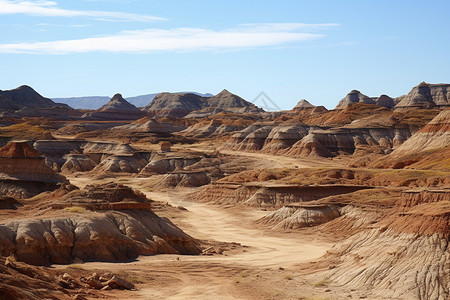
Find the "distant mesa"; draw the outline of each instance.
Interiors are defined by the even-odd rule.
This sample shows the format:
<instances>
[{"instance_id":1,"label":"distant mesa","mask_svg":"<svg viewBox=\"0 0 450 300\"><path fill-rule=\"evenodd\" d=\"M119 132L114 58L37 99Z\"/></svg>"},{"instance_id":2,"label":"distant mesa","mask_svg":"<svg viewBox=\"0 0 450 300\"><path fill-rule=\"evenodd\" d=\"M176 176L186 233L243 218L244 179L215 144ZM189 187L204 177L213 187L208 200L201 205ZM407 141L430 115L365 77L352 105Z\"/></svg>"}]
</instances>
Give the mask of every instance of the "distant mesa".
<instances>
[{"instance_id":1,"label":"distant mesa","mask_svg":"<svg viewBox=\"0 0 450 300\"><path fill-rule=\"evenodd\" d=\"M81 117L86 119L105 120L136 120L146 116L146 113L141 111L135 106L123 98L121 94L115 94L108 103L107 103L94 112L87 113Z\"/></svg>"}]
</instances>

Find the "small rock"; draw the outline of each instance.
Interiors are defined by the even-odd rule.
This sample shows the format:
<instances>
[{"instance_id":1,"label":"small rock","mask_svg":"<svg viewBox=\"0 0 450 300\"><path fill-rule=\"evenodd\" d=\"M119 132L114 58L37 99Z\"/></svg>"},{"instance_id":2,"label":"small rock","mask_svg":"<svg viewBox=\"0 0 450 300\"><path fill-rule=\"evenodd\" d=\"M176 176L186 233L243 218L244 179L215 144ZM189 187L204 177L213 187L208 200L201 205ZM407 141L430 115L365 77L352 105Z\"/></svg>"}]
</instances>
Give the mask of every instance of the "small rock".
<instances>
[{"instance_id":1,"label":"small rock","mask_svg":"<svg viewBox=\"0 0 450 300\"><path fill-rule=\"evenodd\" d=\"M286 270L282 267L279 267L279 270Z\"/></svg>"},{"instance_id":2,"label":"small rock","mask_svg":"<svg viewBox=\"0 0 450 300\"><path fill-rule=\"evenodd\" d=\"M74 300L86 300L88 299L83 296L81 295L76 295L74 298Z\"/></svg>"},{"instance_id":3,"label":"small rock","mask_svg":"<svg viewBox=\"0 0 450 300\"><path fill-rule=\"evenodd\" d=\"M113 276L106 284L112 288L115 289L119 289L123 288L124 289L131 290L135 288L135 286L131 283L117 276Z\"/></svg>"},{"instance_id":4,"label":"small rock","mask_svg":"<svg viewBox=\"0 0 450 300\"><path fill-rule=\"evenodd\" d=\"M105 282L109 280L113 277L113 274L109 273L105 273L99 277L99 279L101 282Z\"/></svg>"},{"instance_id":5,"label":"small rock","mask_svg":"<svg viewBox=\"0 0 450 300\"><path fill-rule=\"evenodd\" d=\"M331 292L331 289L327 289L323 292Z\"/></svg>"}]
</instances>

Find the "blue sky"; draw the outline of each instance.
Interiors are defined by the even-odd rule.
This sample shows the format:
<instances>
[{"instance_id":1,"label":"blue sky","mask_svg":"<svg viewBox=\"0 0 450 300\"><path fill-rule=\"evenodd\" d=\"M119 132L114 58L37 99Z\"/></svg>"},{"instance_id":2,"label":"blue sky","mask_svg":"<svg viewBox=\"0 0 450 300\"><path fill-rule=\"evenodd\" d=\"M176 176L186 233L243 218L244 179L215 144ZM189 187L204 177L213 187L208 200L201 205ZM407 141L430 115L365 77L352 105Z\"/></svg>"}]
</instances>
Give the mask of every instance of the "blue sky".
<instances>
[{"instance_id":1,"label":"blue sky","mask_svg":"<svg viewBox=\"0 0 450 300\"><path fill-rule=\"evenodd\" d=\"M384 93L394 97L405 93L422 81L433 83L450 83L450 17L450 1L362 0L323 1L283 0L236 1L200 0L185 1L138 0L21 1L0 0L0 58L2 69L0 76L0 89L10 89L26 83L46 97L61 97L122 94L129 96L165 91L192 91L217 93L225 88L251 101L263 90L281 109L291 109L302 97L314 104L333 108L351 89L357 89L369 96L378 96Z\"/></svg>"}]
</instances>

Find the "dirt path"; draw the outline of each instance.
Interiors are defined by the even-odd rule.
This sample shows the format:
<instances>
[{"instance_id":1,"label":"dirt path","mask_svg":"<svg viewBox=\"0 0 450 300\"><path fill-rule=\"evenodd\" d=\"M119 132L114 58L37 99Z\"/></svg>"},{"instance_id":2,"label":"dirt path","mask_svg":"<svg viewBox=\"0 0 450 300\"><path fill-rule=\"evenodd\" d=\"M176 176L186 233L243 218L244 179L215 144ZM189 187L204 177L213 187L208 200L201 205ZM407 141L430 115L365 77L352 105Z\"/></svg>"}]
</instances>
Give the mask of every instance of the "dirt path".
<instances>
[{"instance_id":1,"label":"dirt path","mask_svg":"<svg viewBox=\"0 0 450 300\"><path fill-rule=\"evenodd\" d=\"M252 209L230 210L219 207L201 203L194 203L182 200L184 196L183 193L162 193L148 192L147 195L151 198L166 202L176 206L180 205L188 209L188 217L182 220L180 226L189 234L200 239L214 240L226 242L236 242L249 247L247 251L241 254L226 257L216 256L212 259L226 262L230 262L259 267L291 267L301 262L312 260L322 256L332 245L306 237L295 236L289 233L278 233L269 231L254 225L254 221L268 213Z\"/></svg>"}]
</instances>

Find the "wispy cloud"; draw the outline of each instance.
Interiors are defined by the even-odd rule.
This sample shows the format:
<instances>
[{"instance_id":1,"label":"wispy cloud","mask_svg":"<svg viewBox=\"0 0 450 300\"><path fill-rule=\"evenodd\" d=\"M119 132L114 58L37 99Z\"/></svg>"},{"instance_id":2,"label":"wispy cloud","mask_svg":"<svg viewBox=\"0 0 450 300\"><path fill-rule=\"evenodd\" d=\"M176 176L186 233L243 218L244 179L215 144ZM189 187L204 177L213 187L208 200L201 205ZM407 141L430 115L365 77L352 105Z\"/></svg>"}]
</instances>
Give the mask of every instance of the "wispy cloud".
<instances>
[{"instance_id":1,"label":"wispy cloud","mask_svg":"<svg viewBox=\"0 0 450 300\"><path fill-rule=\"evenodd\" d=\"M219 31L199 28L152 29L129 31L124 31L114 35L72 40L65 40L44 42L0 44L0 52L5 53L65 54L70 53L102 52L125 53L141 53L175 51L212 51L235 50L259 47L276 46L291 42L310 40L324 37L324 34L304 32L305 29L319 26L321 24L281 23L249 24ZM327 24L326 29L337 24Z\"/></svg>"},{"instance_id":2,"label":"wispy cloud","mask_svg":"<svg viewBox=\"0 0 450 300\"><path fill-rule=\"evenodd\" d=\"M9 0L0 0L0 15L13 14L23 14L35 16L58 17L87 17L99 20L114 21L131 21L148 22L161 20L165 20L165 18L130 13L120 12L96 11L72 10L60 8L55 1L31 1Z\"/></svg>"}]
</instances>

